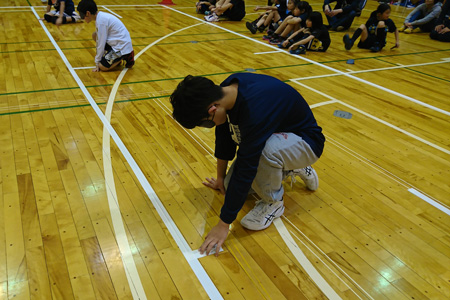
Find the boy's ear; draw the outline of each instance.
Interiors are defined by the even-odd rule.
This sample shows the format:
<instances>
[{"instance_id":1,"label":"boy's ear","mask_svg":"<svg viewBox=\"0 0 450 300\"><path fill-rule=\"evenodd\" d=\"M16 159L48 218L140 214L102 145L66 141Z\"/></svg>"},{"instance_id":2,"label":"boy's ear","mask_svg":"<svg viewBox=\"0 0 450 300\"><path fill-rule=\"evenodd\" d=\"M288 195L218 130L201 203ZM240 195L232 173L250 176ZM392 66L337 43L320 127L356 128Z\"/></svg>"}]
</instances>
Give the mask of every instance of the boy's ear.
<instances>
[{"instance_id":1,"label":"boy's ear","mask_svg":"<svg viewBox=\"0 0 450 300\"><path fill-rule=\"evenodd\" d=\"M208 109L208 114L211 114L216 112L217 110L216 104L215 104Z\"/></svg>"}]
</instances>

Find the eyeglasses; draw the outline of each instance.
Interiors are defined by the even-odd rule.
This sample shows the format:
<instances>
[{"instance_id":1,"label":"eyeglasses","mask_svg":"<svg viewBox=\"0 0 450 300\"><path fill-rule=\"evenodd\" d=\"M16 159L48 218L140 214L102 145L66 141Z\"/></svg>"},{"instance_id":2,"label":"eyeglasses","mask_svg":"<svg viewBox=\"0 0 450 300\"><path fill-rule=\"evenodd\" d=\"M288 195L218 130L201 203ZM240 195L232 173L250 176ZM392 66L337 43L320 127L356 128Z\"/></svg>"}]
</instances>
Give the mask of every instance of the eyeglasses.
<instances>
[{"instance_id":1,"label":"eyeglasses","mask_svg":"<svg viewBox=\"0 0 450 300\"><path fill-rule=\"evenodd\" d=\"M211 128L215 126L216 125L213 120L215 116L215 110L214 113L212 116L211 120L210 121L208 117L206 120L201 120L199 124L196 126L207 128Z\"/></svg>"}]
</instances>

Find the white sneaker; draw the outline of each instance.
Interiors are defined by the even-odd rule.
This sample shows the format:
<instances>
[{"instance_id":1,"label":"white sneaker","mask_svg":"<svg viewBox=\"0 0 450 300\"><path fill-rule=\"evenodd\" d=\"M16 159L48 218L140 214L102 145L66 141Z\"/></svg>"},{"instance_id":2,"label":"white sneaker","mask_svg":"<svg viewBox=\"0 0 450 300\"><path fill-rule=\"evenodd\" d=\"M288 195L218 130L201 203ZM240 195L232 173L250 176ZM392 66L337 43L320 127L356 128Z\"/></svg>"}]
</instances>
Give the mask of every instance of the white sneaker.
<instances>
[{"instance_id":1,"label":"white sneaker","mask_svg":"<svg viewBox=\"0 0 450 300\"><path fill-rule=\"evenodd\" d=\"M262 200L257 200L255 206L240 222L242 226L248 229L253 230L262 230L270 226L275 218L279 217L283 214L285 209L283 200L269 203Z\"/></svg>"},{"instance_id":2,"label":"white sneaker","mask_svg":"<svg viewBox=\"0 0 450 300\"><path fill-rule=\"evenodd\" d=\"M207 16L204 17L207 22L217 22L219 21L219 17L214 13L212 14L211 14Z\"/></svg>"},{"instance_id":3,"label":"white sneaker","mask_svg":"<svg viewBox=\"0 0 450 300\"><path fill-rule=\"evenodd\" d=\"M291 176L291 182L295 182L295 176L298 176L303 180L305 184L308 189L313 191L317 190L319 185L319 181L318 176L315 170L310 166L309 166L302 169L297 169L293 170L288 173L288 176Z\"/></svg>"}]
</instances>

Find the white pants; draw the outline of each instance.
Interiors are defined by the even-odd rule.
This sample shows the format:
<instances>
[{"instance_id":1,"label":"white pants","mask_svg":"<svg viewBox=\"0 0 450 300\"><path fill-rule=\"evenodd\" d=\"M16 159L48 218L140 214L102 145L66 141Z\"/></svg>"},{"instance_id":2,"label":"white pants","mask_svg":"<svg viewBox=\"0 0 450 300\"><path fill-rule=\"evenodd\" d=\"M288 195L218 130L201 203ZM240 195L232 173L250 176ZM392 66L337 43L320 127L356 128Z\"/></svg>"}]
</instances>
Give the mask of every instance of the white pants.
<instances>
[{"instance_id":1,"label":"white pants","mask_svg":"<svg viewBox=\"0 0 450 300\"><path fill-rule=\"evenodd\" d=\"M275 133L267 140L260 158L259 164L255 178L252 184L252 189L266 202L280 201L283 197L284 191L282 182L287 175L291 170L304 168L311 165L316 162L318 158L313 151L307 142L295 134L291 133ZM234 161L228 172L224 181L225 188L227 188L234 168Z\"/></svg>"}]
</instances>

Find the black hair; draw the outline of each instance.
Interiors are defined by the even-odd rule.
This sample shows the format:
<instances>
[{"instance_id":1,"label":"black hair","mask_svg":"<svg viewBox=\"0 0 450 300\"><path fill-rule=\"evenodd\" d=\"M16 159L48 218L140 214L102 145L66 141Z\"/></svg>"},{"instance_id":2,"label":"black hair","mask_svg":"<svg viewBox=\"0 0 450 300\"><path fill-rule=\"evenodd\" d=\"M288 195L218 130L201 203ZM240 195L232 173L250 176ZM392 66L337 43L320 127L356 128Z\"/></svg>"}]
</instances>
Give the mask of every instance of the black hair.
<instances>
[{"instance_id":1,"label":"black hair","mask_svg":"<svg viewBox=\"0 0 450 300\"><path fill-rule=\"evenodd\" d=\"M207 110L209 105L216 101L221 99L224 96L222 88L209 79L204 77L188 75L180 82L175 90L169 98L173 108L173 117L185 128L191 129L199 125L202 120L209 117L208 111Z\"/></svg>"},{"instance_id":2,"label":"black hair","mask_svg":"<svg viewBox=\"0 0 450 300\"><path fill-rule=\"evenodd\" d=\"M311 14L312 10L312 8L307 1L299 1L296 6L297 6L300 11L304 10L303 14L304 13L305 13L309 16Z\"/></svg>"},{"instance_id":3,"label":"black hair","mask_svg":"<svg viewBox=\"0 0 450 300\"><path fill-rule=\"evenodd\" d=\"M81 0L78 5L77 8L78 12L80 12L80 15L83 14L85 15L88 10L92 15L95 15L97 12L98 11L96 3L92 0Z\"/></svg>"},{"instance_id":4,"label":"black hair","mask_svg":"<svg viewBox=\"0 0 450 300\"><path fill-rule=\"evenodd\" d=\"M385 3L381 3L377 8L376 10L371 13L370 18L376 18L377 14L382 14L386 11L391 9L390 5Z\"/></svg>"},{"instance_id":5,"label":"black hair","mask_svg":"<svg viewBox=\"0 0 450 300\"><path fill-rule=\"evenodd\" d=\"M321 13L316 11L314 11L309 15L308 20L310 20L312 24L311 28L314 29L321 28L323 25L323 18Z\"/></svg>"}]
</instances>

